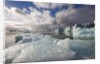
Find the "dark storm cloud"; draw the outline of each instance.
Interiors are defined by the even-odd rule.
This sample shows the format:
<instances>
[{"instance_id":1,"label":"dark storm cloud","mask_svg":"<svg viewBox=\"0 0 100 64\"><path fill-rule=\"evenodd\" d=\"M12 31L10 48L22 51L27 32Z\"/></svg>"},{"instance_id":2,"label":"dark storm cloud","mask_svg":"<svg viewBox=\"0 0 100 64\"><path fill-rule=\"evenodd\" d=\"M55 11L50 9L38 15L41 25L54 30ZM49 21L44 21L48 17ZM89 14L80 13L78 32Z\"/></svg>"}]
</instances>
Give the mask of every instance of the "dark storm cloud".
<instances>
[{"instance_id":1,"label":"dark storm cloud","mask_svg":"<svg viewBox=\"0 0 100 64\"><path fill-rule=\"evenodd\" d=\"M57 13L56 15L57 23L60 24L68 25L72 25L77 23L78 24L85 23L89 23L94 21L95 19L95 6L93 5L83 5L85 6L78 8L74 8L73 6L69 6L69 7L67 10L63 10Z\"/></svg>"}]
</instances>

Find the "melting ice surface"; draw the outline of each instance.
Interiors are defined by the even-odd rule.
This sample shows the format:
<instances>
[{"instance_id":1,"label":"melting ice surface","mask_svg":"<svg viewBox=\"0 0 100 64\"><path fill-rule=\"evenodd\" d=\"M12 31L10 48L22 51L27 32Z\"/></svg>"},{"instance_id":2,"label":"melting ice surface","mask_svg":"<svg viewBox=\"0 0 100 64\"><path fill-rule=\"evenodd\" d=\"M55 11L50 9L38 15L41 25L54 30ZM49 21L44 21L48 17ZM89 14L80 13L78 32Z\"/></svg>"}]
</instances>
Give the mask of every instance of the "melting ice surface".
<instances>
[{"instance_id":1,"label":"melting ice surface","mask_svg":"<svg viewBox=\"0 0 100 64\"><path fill-rule=\"evenodd\" d=\"M34 34L35 35L31 34L27 36L27 34L21 36L23 36L23 39L21 40L16 44L7 48L4 50L5 54L5 59L6 63L11 62L9 63L14 62L12 63L19 62L24 62L22 63L29 62L45 61L63 60L79 59L90 59L95 58L95 40L93 39L94 37L94 28L87 29L75 28L77 29L73 29L74 40L68 38L62 39L58 39L50 36L50 35ZM68 29L67 28L65 32L67 32ZM67 33L66 33L67 35L69 34ZM88 39L85 39L86 38Z\"/></svg>"}]
</instances>

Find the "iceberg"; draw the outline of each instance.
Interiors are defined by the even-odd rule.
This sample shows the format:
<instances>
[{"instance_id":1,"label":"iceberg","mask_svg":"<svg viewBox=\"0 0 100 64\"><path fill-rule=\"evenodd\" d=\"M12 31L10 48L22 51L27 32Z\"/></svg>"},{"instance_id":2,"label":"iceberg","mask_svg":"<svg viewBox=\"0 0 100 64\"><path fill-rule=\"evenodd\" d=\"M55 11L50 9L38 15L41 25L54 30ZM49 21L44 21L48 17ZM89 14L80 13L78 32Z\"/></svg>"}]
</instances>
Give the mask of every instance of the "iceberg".
<instances>
[{"instance_id":1,"label":"iceberg","mask_svg":"<svg viewBox=\"0 0 100 64\"><path fill-rule=\"evenodd\" d=\"M89 40L94 40L95 38L95 28L82 28L76 27L78 28L74 27L73 28L73 38L76 39Z\"/></svg>"},{"instance_id":2,"label":"iceberg","mask_svg":"<svg viewBox=\"0 0 100 64\"><path fill-rule=\"evenodd\" d=\"M19 62L17 63L22 62L31 62L44 61L48 61L61 60L65 60L74 59L74 57L76 53L77 52L75 52L70 49L69 48L65 50L66 49L62 47L57 45L57 42L61 40L60 39L52 38L51 36L45 35L47 36L42 36L42 38L38 39L40 40L34 41L34 40L30 42L24 43L17 43L17 44L6 49L5 50L5 56L6 60L5 58L6 63L9 62L13 62L14 63Z\"/></svg>"}]
</instances>

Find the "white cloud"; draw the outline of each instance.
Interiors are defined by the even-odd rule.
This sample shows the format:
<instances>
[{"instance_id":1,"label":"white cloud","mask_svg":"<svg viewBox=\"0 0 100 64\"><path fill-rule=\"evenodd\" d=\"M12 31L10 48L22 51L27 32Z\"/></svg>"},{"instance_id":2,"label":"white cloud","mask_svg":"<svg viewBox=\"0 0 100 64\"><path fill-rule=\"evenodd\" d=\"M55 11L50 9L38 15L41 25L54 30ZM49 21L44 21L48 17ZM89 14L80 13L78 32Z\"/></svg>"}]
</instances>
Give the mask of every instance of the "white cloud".
<instances>
[{"instance_id":1,"label":"white cloud","mask_svg":"<svg viewBox=\"0 0 100 64\"><path fill-rule=\"evenodd\" d=\"M50 11L44 10L46 11L40 12L35 9L33 9L31 13L31 16L34 24L37 25L41 25L50 24L54 24L52 23L56 20L50 15Z\"/></svg>"},{"instance_id":2,"label":"white cloud","mask_svg":"<svg viewBox=\"0 0 100 64\"><path fill-rule=\"evenodd\" d=\"M12 13L17 15L21 15L26 16L26 14L21 10L17 8L13 7L12 6L11 11Z\"/></svg>"},{"instance_id":3,"label":"white cloud","mask_svg":"<svg viewBox=\"0 0 100 64\"><path fill-rule=\"evenodd\" d=\"M26 14L21 10L17 8L13 7L10 9L6 8L5 11L5 17L6 21L13 21L18 22L22 22L25 23L23 22L30 21L30 19L27 14ZM27 21L25 21L25 20L26 20Z\"/></svg>"},{"instance_id":4,"label":"white cloud","mask_svg":"<svg viewBox=\"0 0 100 64\"><path fill-rule=\"evenodd\" d=\"M54 3L42 2L33 2L33 4L34 4L39 8L45 8L49 9L58 7L62 7L64 5L68 5L64 3Z\"/></svg>"},{"instance_id":5,"label":"white cloud","mask_svg":"<svg viewBox=\"0 0 100 64\"><path fill-rule=\"evenodd\" d=\"M5 23L8 28L8 24L9 25L13 27L13 25L16 29L18 27L22 28L26 28L27 30L26 26L27 28L29 25L30 29L34 27L32 26L36 26L37 24L37 26L46 25L52 24L56 21L55 20L52 16L51 18L50 11L45 11L41 12L37 10L30 7L31 11L30 14L24 13L28 11L25 7L23 10L17 9L19 8L11 7L10 9L6 7L5 10L5 18L6 22Z\"/></svg>"}]
</instances>

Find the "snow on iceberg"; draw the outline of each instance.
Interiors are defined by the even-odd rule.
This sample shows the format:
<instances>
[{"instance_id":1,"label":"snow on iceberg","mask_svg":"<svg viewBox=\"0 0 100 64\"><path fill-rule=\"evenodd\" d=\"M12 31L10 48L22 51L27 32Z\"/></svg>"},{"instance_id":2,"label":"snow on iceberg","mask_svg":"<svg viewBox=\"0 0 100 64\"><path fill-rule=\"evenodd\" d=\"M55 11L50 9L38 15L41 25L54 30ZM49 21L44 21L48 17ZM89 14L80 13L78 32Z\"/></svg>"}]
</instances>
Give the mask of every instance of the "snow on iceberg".
<instances>
[{"instance_id":1,"label":"snow on iceberg","mask_svg":"<svg viewBox=\"0 0 100 64\"><path fill-rule=\"evenodd\" d=\"M61 60L65 60L74 59L74 57L76 53L70 49L69 48L67 49L64 48L55 44L59 41L61 40L54 38L53 38L50 36L43 36L43 37L36 41L33 40L33 41L26 43L21 43L23 44L17 43L17 44L6 49L5 50L5 58L6 62L29 62L44 61L48 61Z\"/></svg>"}]
</instances>

